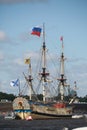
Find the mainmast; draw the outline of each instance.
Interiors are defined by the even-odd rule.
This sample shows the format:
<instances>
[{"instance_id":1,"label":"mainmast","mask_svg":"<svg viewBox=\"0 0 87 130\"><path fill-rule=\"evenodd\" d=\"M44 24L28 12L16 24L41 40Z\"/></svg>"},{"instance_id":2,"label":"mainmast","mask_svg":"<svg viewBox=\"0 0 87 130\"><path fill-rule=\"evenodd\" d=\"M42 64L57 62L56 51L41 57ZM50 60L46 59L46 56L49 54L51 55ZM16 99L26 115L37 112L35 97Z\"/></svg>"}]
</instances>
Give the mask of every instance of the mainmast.
<instances>
[{"instance_id":1,"label":"mainmast","mask_svg":"<svg viewBox=\"0 0 87 130\"><path fill-rule=\"evenodd\" d=\"M42 82L43 86L43 100L45 103L46 99L46 84L47 80L46 79L49 74L50 73L46 72L46 51L45 38L45 27L43 23L43 40L42 53L42 73L40 73L42 81L44 82Z\"/></svg>"}]
</instances>

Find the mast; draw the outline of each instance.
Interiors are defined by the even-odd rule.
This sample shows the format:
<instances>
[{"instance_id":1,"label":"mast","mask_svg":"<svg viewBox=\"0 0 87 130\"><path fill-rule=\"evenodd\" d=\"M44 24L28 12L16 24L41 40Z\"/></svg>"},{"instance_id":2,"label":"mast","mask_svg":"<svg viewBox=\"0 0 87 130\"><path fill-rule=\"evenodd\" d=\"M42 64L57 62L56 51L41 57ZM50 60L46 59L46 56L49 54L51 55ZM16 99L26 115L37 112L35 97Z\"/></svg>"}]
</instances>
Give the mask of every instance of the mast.
<instances>
[{"instance_id":1,"label":"mast","mask_svg":"<svg viewBox=\"0 0 87 130\"><path fill-rule=\"evenodd\" d=\"M65 59L63 49L64 49L63 44L63 38L62 36L60 40L62 41L62 51L60 59L60 78L57 80L59 80L59 84L58 89L58 91L59 89L58 94L60 94L60 98L63 102L64 98L64 93L65 81L66 81L65 76L64 67L64 63Z\"/></svg>"},{"instance_id":2,"label":"mast","mask_svg":"<svg viewBox=\"0 0 87 130\"><path fill-rule=\"evenodd\" d=\"M45 38L45 27L43 23L43 40L42 53L42 73L40 73L42 81L44 82L42 82L43 86L43 100L45 103L46 99L46 84L47 80L46 79L49 74L50 73L46 72L46 51Z\"/></svg>"},{"instance_id":3,"label":"mast","mask_svg":"<svg viewBox=\"0 0 87 130\"><path fill-rule=\"evenodd\" d=\"M18 82L19 94L19 98L21 96L20 89L20 80L18 78Z\"/></svg>"},{"instance_id":4,"label":"mast","mask_svg":"<svg viewBox=\"0 0 87 130\"><path fill-rule=\"evenodd\" d=\"M28 64L29 66L29 73L28 77L24 75L26 74L23 73L25 78L27 82L30 87L30 93L29 96L31 101L32 99L32 90L34 92L32 85L32 80L33 80L32 76L31 63L31 59L29 58L30 59L26 59L25 64Z\"/></svg>"},{"instance_id":5,"label":"mast","mask_svg":"<svg viewBox=\"0 0 87 130\"><path fill-rule=\"evenodd\" d=\"M33 81L32 76L31 64L31 60L30 58L29 70L29 77L28 81L29 79L30 91L30 101L32 98L32 79Z\"/></svg>"}]
</instances>

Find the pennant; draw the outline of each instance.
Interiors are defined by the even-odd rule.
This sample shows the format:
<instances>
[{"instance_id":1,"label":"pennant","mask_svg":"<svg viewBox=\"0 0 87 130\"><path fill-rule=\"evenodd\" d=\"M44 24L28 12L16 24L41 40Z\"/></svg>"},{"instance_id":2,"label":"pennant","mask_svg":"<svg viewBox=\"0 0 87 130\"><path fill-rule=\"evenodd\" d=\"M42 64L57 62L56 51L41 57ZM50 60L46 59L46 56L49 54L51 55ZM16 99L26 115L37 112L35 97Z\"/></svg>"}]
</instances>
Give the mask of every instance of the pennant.
<instances>
[{"instance_id":1,"label":"pennant","mask_svg":"<svg viewBox=\"0 0 87 130\"><path fill-rule=\"evenodd\" d=\"M60 39L60 41L63 41L63 36L61 36Z\"/></svg>"},{"instance_id":2,"label":"pennant","mask_svg":"<svg viewBox=\"0 0 87 130\"><path fill-rule=\"evenodd\" d=\"M63 36L61 36L60 39L61 42L62 40L62 48L64 48L63 40Z\"/></svg>"},{"instance_id":3,"label":"pennant","mask_svg":"<svg viewBox=\"0 0 87 130\"><path fill-rule=\"evenodd\" d=\"M33 27L31 34L34 35L39 36L40 37L42 29L39 27Z\"/></svg>"},{"instance_id":4,"label":"pennant","mask_svg":"<svg viewBox=\"0 0 87 130\"><path fill-rule=\"evenodd\" d=\"M10 85L13 87L18 86L19 86L19 79L18 79L14 81L11 81Z\"/></svg>"},{"instance_id":5,"label":"pennant","mask_svg":"<svg viewBox=\"0 0 87 130\"><path fill-rule=\"evenodd\" d=\"M25 59L25 64L30 64L30 59L28 58L29 59Z\"/></svg>"}]
</instances>

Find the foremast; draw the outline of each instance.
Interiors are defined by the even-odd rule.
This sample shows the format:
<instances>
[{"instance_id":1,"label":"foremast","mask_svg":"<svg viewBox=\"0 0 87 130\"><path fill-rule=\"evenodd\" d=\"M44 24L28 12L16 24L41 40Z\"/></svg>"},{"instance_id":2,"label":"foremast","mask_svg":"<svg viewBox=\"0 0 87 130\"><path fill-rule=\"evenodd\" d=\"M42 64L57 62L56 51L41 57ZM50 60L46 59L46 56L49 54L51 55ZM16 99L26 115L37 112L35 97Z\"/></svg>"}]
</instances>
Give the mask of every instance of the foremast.
<instances>
[{"instance_id":1,"label":"foremast","mask_svg":"<svg viewBox=\"0 0 87 130\"><path fill-rule=\"evenodd\" d=\"M42 75L41 76L42 83L43 87L43 102L47 101L46 100L46 88L47 76L49 76L49 74L50 73L46 72L46 50L45 37L45 27L43 23L43 39L42 52L42 72L38 74Z\"/></svg>"},{"instance_id":2,"label":"foremast","mask_svg":"<svg viewBox=\"0 0 87 130\"><path fill-rule=\"evenodd\" d=\"M32 99L32 91L34 95L36 95L33 89L32 83L33 77L32 79L32 74L31 63L31 59L29 58L30 59L26 59L25 64L28 64L29 66L28 65L29 69L28 67L29 75L27 76L23 73L26 80L28 84L30 90L30 94L29 95L31 101Z\"/></svg>"}]
</instances>

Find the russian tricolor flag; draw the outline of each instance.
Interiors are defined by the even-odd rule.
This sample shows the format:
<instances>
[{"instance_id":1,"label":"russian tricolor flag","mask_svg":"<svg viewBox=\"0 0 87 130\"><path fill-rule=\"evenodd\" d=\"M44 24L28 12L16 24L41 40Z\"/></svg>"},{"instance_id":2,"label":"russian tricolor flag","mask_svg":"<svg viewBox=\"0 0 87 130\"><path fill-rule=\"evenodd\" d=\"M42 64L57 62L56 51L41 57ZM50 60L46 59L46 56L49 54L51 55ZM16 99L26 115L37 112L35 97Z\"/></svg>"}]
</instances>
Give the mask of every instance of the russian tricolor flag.
<instances>
[{"instance_id":1,"label":"russian tricolor flag","mask_svg":"<svg viewBox=\"0 0 87 130\"><path fill-rule=\"evenodd\" d=\"M40 37L40 36L42 29L43 28L37 27L33 27L31 34L34 35L36 35Z\"/></svg>"}]
</instances>

